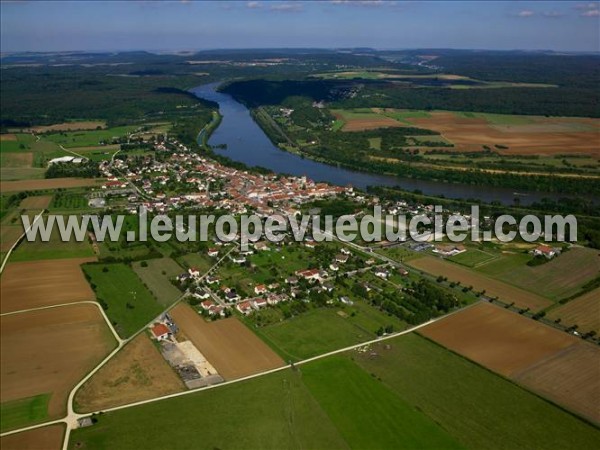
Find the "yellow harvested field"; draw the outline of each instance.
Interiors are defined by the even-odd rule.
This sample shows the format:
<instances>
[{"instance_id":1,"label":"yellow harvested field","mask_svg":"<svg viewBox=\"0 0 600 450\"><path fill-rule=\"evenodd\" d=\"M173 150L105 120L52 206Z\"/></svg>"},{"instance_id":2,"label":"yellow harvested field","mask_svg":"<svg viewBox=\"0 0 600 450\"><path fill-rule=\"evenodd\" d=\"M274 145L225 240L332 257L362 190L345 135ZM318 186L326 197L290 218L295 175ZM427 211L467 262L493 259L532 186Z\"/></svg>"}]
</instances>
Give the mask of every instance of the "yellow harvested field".
<instances>
[{"instance_id":1,"label":"yellow harvested field","mask_svg":"<svg viewBox=\"0 0 600 450\"><path fill-rule=\"evenodd\" d=\"M578 325L578 331L584 333L594 331L600 335L600 288L598 288L570 301L566 304L552 310L547 314L548 319L553 320L561 319L561 323L567 326Z\"/></svg>"},{"instance_id":2,"label":"yellow harvested field","mask_svg":"<svg viewBox=\"0 0 600 450\"><path fill-rule=\"evenodd\" d=\"M183 391L185 387L176 373L168 364L146 334L142 333L136 337L85 383L77 393L75 399L78 411L95 411Z\"/></svg>"},{"instance_id":3,"label":"yellow harvested field","mask_svg":"<svg viewBox=\"0 0 600 450\"><path fill-rule=\"evenodd\" d=\"M484 144L503 154L551 155L569 153L590 155L596 158L600 158L600 147L598 141L600 134L600 120L584 118L556 118L534 117L531 124L492 125L480 117L462 117L452 112L442 111L430 112L429 117L406 119L411 123L419 127L437 131L445 138L455 144L455 151L476 151L481 150ZM508 147L499 149L495 148L496 144Z\"/></svg>"},{"instance_id":4,"label":"yellow harvested field","mask_svg":"<svg viewBox=\"0 0 600 450\"><path fill-rule=\"evenodd\" d=\"M55 131L67 131L90 130L94 130L98 128L106 128L106 122L102 121L83 121L79 122L66 122L58 124L54 124L49 126L41 126L33 127L29 130L38 133L50 132Z\"/></svg>"},{"instance_id":5,"label":"yellow harvested field","mask_svg":"<svg viewBox=\"0 0 600 450\"><path fill-rule=\"evenodd\" d=\"M7 168L27 168L32 167L33 161L33 152L7 152L2 154L2 167Z\"/></svg>"},{"instance_id":6,"label":"yellow harvested field","mask_svg":"<svg viewBox=\"0 0 600 450\"><path fill-rule=\"evenodd\" d=\"M524 290L487 276L462 267L435 257L425 256L424 257L413 259L407 262L410 266L436 276L442 276L447 277L449 281L459 282L464 286L472 286L477 291L485 290L487 296L493 297L497 297L505 303L510 303L514 302L517 307L524 308L529 308L535 312L553 304L550 300L533 293Z\"/></svg>"}]
</instances>

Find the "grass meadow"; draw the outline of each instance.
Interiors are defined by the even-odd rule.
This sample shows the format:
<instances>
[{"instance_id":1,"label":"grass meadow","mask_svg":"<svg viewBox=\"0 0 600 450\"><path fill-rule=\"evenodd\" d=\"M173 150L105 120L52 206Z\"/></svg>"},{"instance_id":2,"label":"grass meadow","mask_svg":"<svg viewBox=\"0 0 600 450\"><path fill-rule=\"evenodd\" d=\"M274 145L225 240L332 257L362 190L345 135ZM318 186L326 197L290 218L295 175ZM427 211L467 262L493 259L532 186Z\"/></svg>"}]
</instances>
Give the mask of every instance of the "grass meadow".
<instances>
[{"instance_id":1,"label":"grass meadow","mask_svg":"<svg viewBox=\"0 0 600 450\"><path fill-rule=\"evenodd\" d=\"M162 312L162 307L130 267L121 263L115 264L87 264L82 266L84 273L88 276L100 303L107 306L104 310L120 336L124 338L129 337Z\"/></svg>"}]
</instances>

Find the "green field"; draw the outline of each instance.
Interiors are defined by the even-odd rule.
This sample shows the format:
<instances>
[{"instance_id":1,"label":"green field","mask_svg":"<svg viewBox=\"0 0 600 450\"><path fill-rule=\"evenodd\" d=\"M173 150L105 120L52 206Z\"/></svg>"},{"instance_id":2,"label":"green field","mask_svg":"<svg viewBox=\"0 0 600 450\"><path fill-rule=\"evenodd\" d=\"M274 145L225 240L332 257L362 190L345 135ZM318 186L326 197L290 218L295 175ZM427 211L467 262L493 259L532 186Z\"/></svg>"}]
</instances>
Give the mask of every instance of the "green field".
<instances>
[{"instance_id":1,"label":"green field","mask_svg":"<svg viewBox=\"0 0 600 450\"><path fill-rule=\"evenodd\" d=\"M74 430L71 435L69 448L137 450L141 448L214 449L272 449L277 450L293 448L320 449L348 449L349 445L343 439L328 416L310 394L298 374L290 371L283 371L255 379L185 396L104 414L98 417L98 423L91 427Z\"/></svg>"},{"instance_id":2,"label":"green field","mask_svg":"<svg viewBox=\"0 0 600 450\"><path fill-rule=\"evenodd\" d=\"M320 308L308 311L285 321L255 330L266 342L286 360L299 360L376 338L376 331L379 325L367 329L356 323L355 317L343 317L338 314L339 308Z\"/></svg>"},{"instance_id":3,"label":"green field","mask_svg":"<svg viewBox=\"0 0 600 450\"><path fill-rule=\"evenodd\" d=\"M43 242L38 235L37 240L29 242L25 238L11 255L11 262L53 259L76 258L92 257L96 255L86 237L83 242L77 242L73 235L70 241L63 243L57 226L54 226L52 231L49 242ZM17 224L21 225L21 219L19 218Z\"/></svg>"},{"instance_id":4,"label":"green field","mask_svg":"<svg viewBox=\"0 0 600 450\"><path fill-rule=\"evenodd\" d=\"M23 427L44 421L47 417L48 405L51 394L41 394L36 396L0 403L0 429L3 431Z\"/></svg>"},{"instance_id":5,"label":"green field","mask_svg":"<svg viewBox=\"0 0 600 450\"><path fill-rule=\"evenodd\" d=\"M448 258L449 260L469 267L473 267L493 260L498 257L497 255L483 251L474 248L470 248L465 252Z\"/></svg>"},{"instance_id":6,"label":"green field","mask_svg":"<svg viewBox=\"0 0 600 450\"><path fill-rule=\"evenodd\" d=\"M166 307L171 304L182 295L182 292L173 285L170 280L179 275L184 271L175 261L169 258L163 258L146 261L147 267L143 267L141 262L136 262L132 264L132 268L142 281L153 294L160 304Z\"/></svg>"},{"instance_id":7,"label":"green field","mask_svg":"<svg viewBox=\"0 0 600 450\"><path fill-rule=\"evenodd\" d=\"M107 448L132 449L158 447L185 449L208 448L255 449L312 448L316 449L343 448L369 449L384 448L452 448L519 449L562 448L595 449L600 435L599 430L510 382L416 335L412 334L375 344L365 353L354 351L320 360L249 380L175 398L98 415L98 423L91 427L73 430L68 448L102 449Z\"/></svg>"},{"instance_id":8,"label":"green field","mask_svg":"<svg viewBox=\"0 0 600 450\"><path fill-rule=\"evenodd\" d=\"M301 366L302 380L327 414L346 441L354 448L375 449L408 448L434 448L439 449L462 448L455 440L429 418L402 399L386 386L361 369L345 356L335 356Z\"/></svg>"},{"instance_id":9,"label":"green field","mask_svg":"<svg viewBox=\"0 0 600 450\"><path fill-rule=\"evenodd\" d=\"M385 342L391 347L387 348L382 344L370 347L378 355L372 358L369 352L361 354L353 352L353 359L368 372L381 379L383 383L407 402L427 415L468 448L503 449L551 449L567 448L590 449L596 448L600 438L600 431L527 391L415 334L411 334Z\"/></svg>"},{"instance_id":10,"label":"green field","mask_svg":"<svg viewBox=\"0 0 600 450\"><path fill-rule=\"evenodd\" d=\"M77 131L49 134L43 138L47 140L63 146L66 148L78 147L97 146L103 141L109 141L113 138L117 138L125 136L129 133L134 131L137 127L135 126L121 126L102 130L82 131Z\"/></svg>"},{"instance_id":11,"label":"green field","mask_svg":"<svg viewBox=\"0 0 600 450\"><path fill-rule=\"evenodd\" d=\"M134 271L128 266L121 263L115 264L86 264L82 266L85 274L90 278L90 282L96 293L99 302L107 307L105 311L119 335L125 338L133 334L161 313L163 309L150 292L142 283Z\"/></svg>"}]
</instances>

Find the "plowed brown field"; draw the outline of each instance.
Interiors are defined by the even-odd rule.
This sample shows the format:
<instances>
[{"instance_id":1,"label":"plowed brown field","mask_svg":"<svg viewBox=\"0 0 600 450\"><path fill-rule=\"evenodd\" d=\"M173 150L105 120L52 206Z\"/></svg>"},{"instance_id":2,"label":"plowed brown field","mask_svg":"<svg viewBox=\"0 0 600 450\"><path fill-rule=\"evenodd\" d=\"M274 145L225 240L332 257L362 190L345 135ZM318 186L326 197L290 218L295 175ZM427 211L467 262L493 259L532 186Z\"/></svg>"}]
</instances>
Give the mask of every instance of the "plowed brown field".
<instances>
[{"instance_id":1,"label":"plowed brown field","mask_svg":"<svg viewBox=\"0 0 600 450\"><path fill-rule=\"evenodd\" d=\"M20 206L21 209L32 209L39 210L44 209L48 207L52 199L52 195L45 195L41 196L33 196L25 198L21 203Z\"/></svg>"},{"instance_id":2,"label":"plowed brown field","mask_svg":"<svg viewBox=\"0 0 600 450\"><path fill-rule=\"evenodd\" d=\"M70 389L106 355L115 345L114 339L98 308L89 304L79 304L0 317L0 402L10 401L47 393L52 393L48 407L49 420L58 418L66 413L66 402Z\"/></svg>"},{"instance_id":3,"label":"plowed brown field","mask_svg":"<svg viewBox=\"0 0 600 450\"><path fill-rule=\"evenodd\" d=\"M2 313L10 312L45 306L95 299L94 293L85 278L79 264L96 261L96 257L91 258L78 258L55 260L34 261L11 263L7 265L2 275L0 287L1 294L0 309Z\"/></svg>"},{"instance_id":4,"label":"plowed brown field","mask_svg":"<svg viewBox=\"0 0 600 450\"><path fill-rule=\"evenodd\" d=\"M198 349L216 369L222 377L228 380L239 378L282 366L285 362L244 325L236 318L224 319L209 323L190 307L185 304L180 304L171 311L171 316L183 333Z\"/></svg>"},{"instance_id":5,"label":"plowed brown field","mask_svg":"<svg viewBox=\"0 0 600 450\"><path fill-rule=\"evenodd\" d=\"M3 450L61 450L62 444L64 433L64 425L52 425L6 436L0 439L0 448Z\"/></svg>"},{"instance_id":6,"label":"plowed brown field","mask_svg":"<svg viewBox=\"0 0 600 450\"><path fill-rule=\"evenodd\" d=\"M513 379L552 400L583 416L600 424L600 348L582 342L567 348L533 366L513 375Z\"/></svg>"},{"instance_id":7,"label":"plowed brown field","mask_svg":"<svg viewBox=\"0 0 600 450\"><path fill-rule=\"evenodd\" d=\"M492 304L482 302L421 329L421 334L460 354L488 368L505 376L509 376L580 341L577 338Z\"/></svg>"}]
</instances>

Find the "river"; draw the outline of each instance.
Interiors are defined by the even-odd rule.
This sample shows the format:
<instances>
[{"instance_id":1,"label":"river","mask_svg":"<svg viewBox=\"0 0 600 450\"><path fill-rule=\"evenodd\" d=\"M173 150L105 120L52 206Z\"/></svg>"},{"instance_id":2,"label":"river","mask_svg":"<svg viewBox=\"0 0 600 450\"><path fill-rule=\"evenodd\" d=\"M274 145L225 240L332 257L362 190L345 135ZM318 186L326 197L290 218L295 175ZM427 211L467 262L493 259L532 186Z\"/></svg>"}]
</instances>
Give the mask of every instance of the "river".
<instances>
[{"instance_id":1,"label":"river","mask_svg":"<svg viewBox=\"0 0 600 450\"><path fill-rule=\"evenodd\" d=\"M249 166L261 166L275 172L307 177L316 181L322 181L344 186L349 185L364 189L368 186L396 186L409 191L419 190L426 195L438 196L442 195L448 198L469 199L476 199L486 202L497 201L507 205L513 204L516 196L513 189L488 186L476 186L465 184L413 179L355 171L308 159L280 149L274 145L252 118L248 109L229 95L216 91L220 82L200 86L190 90L198 97L218 103L220 112L223 117L220 124L209 140L209 145L227 144L227 149L214 148L215 152L236 161L241 162ZM564 195L550 193L519 191L520 204L527 205L545 198L556 200Z\"/></svg>"}]
</instances>

